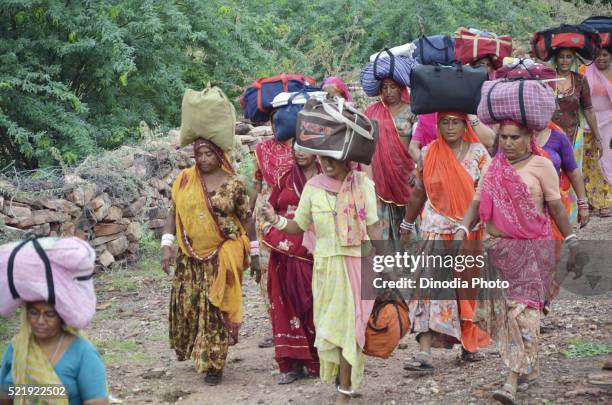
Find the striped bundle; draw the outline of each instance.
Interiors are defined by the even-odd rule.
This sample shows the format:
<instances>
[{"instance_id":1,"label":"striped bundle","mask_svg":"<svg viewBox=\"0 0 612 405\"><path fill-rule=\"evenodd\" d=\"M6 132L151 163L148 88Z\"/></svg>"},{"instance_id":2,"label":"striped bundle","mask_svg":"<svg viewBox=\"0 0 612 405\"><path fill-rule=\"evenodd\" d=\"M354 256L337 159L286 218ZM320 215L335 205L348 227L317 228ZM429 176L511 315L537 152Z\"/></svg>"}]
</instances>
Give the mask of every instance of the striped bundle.
<instances>
[{"instance_id":1,"label":"striped bundle","mask_svg":"<svg viewBox=\"0 0 612 405\"><path fill-rule=\"evenodd\" d=\"M390 78L402 86L409 86L410 82L410 75L417 63L414 59L403 56L393 56L392 59L385 55L381 55L378 59L373 62L368 63L361 72L360 79L364 91L369 97L374 97L380 95L380 87L383 79ZM390 68L393 64L393 69Z\"/></svg>"}]
</instances>

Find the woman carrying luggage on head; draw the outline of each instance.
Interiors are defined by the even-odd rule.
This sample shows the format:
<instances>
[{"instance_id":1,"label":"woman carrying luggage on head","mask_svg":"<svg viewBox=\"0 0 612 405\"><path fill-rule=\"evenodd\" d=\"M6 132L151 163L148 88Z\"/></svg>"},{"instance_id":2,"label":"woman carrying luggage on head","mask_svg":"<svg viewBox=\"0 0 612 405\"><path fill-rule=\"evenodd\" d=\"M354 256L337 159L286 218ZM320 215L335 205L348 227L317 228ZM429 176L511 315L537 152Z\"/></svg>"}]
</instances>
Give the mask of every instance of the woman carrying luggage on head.
<instances>
[{"instance_id":1,"label":"woman carrying luggage on head","mask_svg":"<svg viewBox=\"0 0 612 405\"><path fill-rule=\"evenodd\" d=\"M558 178L552 162L543 155L535 140L535 131L511 121L504 121L500 127L500 151L493 159L483 174L473 201L455 236L455 240L462 240L469 236L474 224L480 219L486 224L486 230L490 237L486 243L489 261L490 280L505 280L510 286L506 289L483 289L484 295L479 297L473 320L487 330L497 342L502 358L509 371L506 381L502 388L494 392L494 398L505 404L514 404L518 384L530 385L538 376L538 347L540 320L540 311L543 307L555 269L555 244L553 240L551 218L571 248L577 241L571 229L560 195Z\"/></svg>"},{"instance_id":2,"label":"woman carrying luggage on head","mask_svg":"<svg viewBox=\"0 0 612 405\"><path fill-rule=\"evenodd\" d=\"M586 186L591 206L600 217L609 217L612 204L612 76L611 53L609 49L603 48L598 51L592 64L581 67L581 73L586 77L590 88L593 111L596 116L599 134L602 138L603 155L599 157L592 141L596 133L590 129L585 129L585 138L584 163L583 167Z\"/></svg>"},{"instance_id":3,"label":"woman carrying luggage on head","mask_svg":"<svg viewBox=\"0 0 612 405\"><path fill-rule=\"evenodd\" d=\"M347 103L353 103L353 99L349 92L345 83L339 77L331 76L324 79L321 86L323 90L332 96L343 97Z\"/></svg>"},{"instance_id":4,"label":"woman carrying luggage on head","mask_svg":"<svg viewBox=\"0 0 612 405\"><path fill-rule=\"evenodd\" d=\"M293 151L293 138L283 139L277 139L275 133L274 138L258 143L255 152L253 187L250 196L250 206L255 214L256 223L257 241L259 252L259 264L261 271L260 291L265 303L269 315L270 298L268 294L267 272L269 267L270 250L262 241L264 229L269 226L260 214L260 208L266 204L274 187L279 185L282 178L291 171L294 164ZM274 347L274 341L271 336L264 339L257 345L261 348ZM271 119L273 123L273 114ZM272 128L274 134L274 126Z\"/></svg>"},{"instance_id":5,"label":"woman carrying luggage on head","mask_svg":"<svg viewBox=\"0 0 612 405\"><path fill-rule=\"evenodd\" d=\"M107 405L109 397L105 367L95 346L81 334L81 329L89 324L95 312L96 303L92 275L94 270L95 252L87 243L77 238L43 238L0 246L0 255L9 260L1 260L0 291L3 298L0 313L8 317L17 307L21 306L21 322L19 330L8 344L0 364L0 405L48 404L61 405ZM11 400L9 396L29 387L54 390L45 394L53 399L38 398L18 394ZM44 259L48 262L53 283L40 285L45 273ZM12 283L17 297L10 300L12 294L9 274L13 275ZM4 306L11 301L12 310Z\"/></svg>"},{"instance_id":6,"label":"woman carrying luggage on head","mask_svg":"<svg viewBox=\"0 0 612 405\"><path fill-rule=\"evenodd\" d=\"M576 54L573 48L559 48L554 55L554 63L557 73L557 77L564 80L556 81L553 86L557 103L557 108L551 120L562 129L573 146L574 154L578 166L582 171L583 159L583 153L587 139L584 138L583 129L581 125L581 112L592 131L592 138L588 139L587 149L592 150L598 159L602 154L601 136L597 123L597 118L593 109L589 83L585 77L571 70L576 61ZM578 206L584 207L588 205L588 201L584 199L575 201L572 195L570 221L573 226L576 222L578 215Z\"/></svg>"},{"instance_id":7,"label":"woman carrying luggage on head","mask_svg":"<svg viewBox=\"0 0 612 405\"><path fill-rule=\"evenodd\" d=\"M229 347L237 342L239 329L243 319L242 283L243 272L250 264L249 253L257 255L256 249L251 249L246 229L254 234L248 195L245 186L235 173L224 150L211 141L208 127L200 127L189 123L201 123L201 117L206 115L207 106L198 102L198 93L188 89L184 96L181 129L181 136L192 141L196 164L180 172L172 187L172 201L162 239L163 256L162 261L163 270L168 273L173 258L172 243L177 238L179 246L170 299L169 324L170 343L180 361L193 360L197 372L206 373L205 384L216 385L221 382ZM224 105L231 114L208 118L224 121L226 129L221 135L230 139L229 146L233 146L235 115L233 107L223 94L223 100L216 103ZM255 257L251 266L251 275L258 272ZM216 106L215 111L221 110Z\"/></svg>"},{"instance_id":8,"label":"woman carrying luggage on head","mask_svg":"<svg viewBox=\"0 0 612 405\"><path fill-rule=\"evenodd\" d=\"M290 234L302 234L313 224L316 239L314 257L312 288L316 336L315 345L319 354L321 380L328 383L336 382L339 394L336 403L346 403L363 379L365 359L362 350L365 344L365 330L374 301L361 300L361 246L363 241L380 239L376 225L378 221L374 185L365 173L352 170L350 162L320 157L323 173L311 178L303 189L298 207L292 220L275 213L274 208L268 204L262 211L265 217L276 228Z\"/></svg>"},{"instance_id":9,"label":"woman carrying luggage on head","mask_svg":"<svg viewBox=\"0 0 612 405\"><path fill-rule=\"evenodd\" d=\"M461 113L446 112L436 114L438 136L436 140L423 149L417 166L418 178L403 220L400 231L404 240L410 240L415 228L415 220L422 210L421 238L427 241L424 250L433 252L435 241L451 241L461 222L474 196L475 186L481 177L482 170L490 160L489 154L476 136L466 114ZM420 352L404 366L407 370L432 372L431 347L452 348L457 342L462 345L461 358L466 361L477 361L482 358L476 354L477 349L488 345L490 341L489 336L471 321L475 304L475 297L471 296L469 291L456 291L456 299L429 299L428 292L420 290L419 297L410 301L410 323L412 332L416 333L420 348ZM436 274L426 274L437 270L423 269L415 278L436 277ZM479 228L469 236L469 240L481 240L483 231Z\"/></svg>"},{"instance_id":10,"label":"woman carrying luggage on head","mask_svg":"<svg viewBox=\"0 0 612 405\"><path fill-rule=\"evenodd\" d=\"M360 79L365 93L371 97L379 96L380 100L369 106L364 113L369 119L378 121L379 137L371 165L371 177L375 184L378 201L378 216L381 222L382 236L383 240L400 241L399 226L404 215L406 203L408 203L415 177L415 163L408 152L413 125L416 120L410 109L410 101L408 90L410 72L417 63L412 59L404 57L394 57L393 62L394 68L392 72L390 59L381 55L379 60L369 64L362 70Z\"/></svg>"},{"instance_id":11,"label":"woman carrying luggage on head","mask_svg":"<svg viewBox=\"0 0 612 405\"><path fill-rule=\"evenodd\" d=\"M263 243L271 249L268 273L268 294L271 303L270 311L275 349L275 357L281 373L277 380L278 384L288 384L303 376L305 371L309 376L319 376L319 362L315 346L315 330L313 320L312 274L313 257L305 246L302 235L292 235L271 226L263 234ZM321 172L316 156L294 151L295 163L291 170L281 178L278 185L273 188L269 201L270 205L282 216L292 219L307 181Z\"/></svg>"}]
</instances>

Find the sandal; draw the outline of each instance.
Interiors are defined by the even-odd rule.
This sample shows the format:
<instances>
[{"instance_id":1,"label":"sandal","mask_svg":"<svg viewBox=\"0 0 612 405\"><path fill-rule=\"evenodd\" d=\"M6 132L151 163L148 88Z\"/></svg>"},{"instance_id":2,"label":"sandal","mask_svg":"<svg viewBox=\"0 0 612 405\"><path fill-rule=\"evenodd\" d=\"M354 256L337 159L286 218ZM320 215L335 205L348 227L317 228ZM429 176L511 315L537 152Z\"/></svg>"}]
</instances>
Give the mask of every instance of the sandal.
<instances>
[{"instance_id":1,"label":"sandal","mask_svg":"<svg viewBox=\"0 0 612 405\"><path fill-rule=\"evenodd\" d=\"M213 386L218 385L221 381L222 377L222 373L209 373L204 377L204 382L208 385Z\"/></svg>"},{"instance_id":2,"label":"sandal","mask_svg":"<svg viewBox=\"0 0 612 405\"><path fill-rule=\"evenodd\" d=\"M599 210L599 217L606 218L611 216L610 212L608 208L603 208Z\"/></svg>"},{"instance_id":3,"label":"sandal","mask_svg":"<svg viewBox=\"0 0 612 405\"><path fill-rule=\"evenodd\" d=\"M277 384L282 385L289 384L294 382L300 378L300 374L296 371L291 371L289 372L280 374L278 379L277 380Z\"/></svg>"},{"instance_id":4,"label":"sandal","mask_svg":"<svg viewBox=\"0 0 612 405\"><path fill-rule=\"evenodd\" d=\"M261 348L269 348L274 347L274 341L272 337L269 337L265 338L261 341L258 343L258 347Z\"/></svg>"},{"instance_id":5,"label":"sandal","mask_svg":"<svg viewBox=\"0 0 612 405\"><path fill-rule=\"evenodd\" d=\"M426 352L419 352L411 359L406 362L404 366L405 370L422 372L426 373L430 373L434 371L434 368L431 361L431 354Z\"/></svg>"},{"instance_id":6,"label":"sandal","mask_svg":"<svg viewBox=\"0 0 612 405\"><path fill-rule=\"evenodd\" d=\"M470 352L466 350L462 347L460 356L460 360L466 362L477 362L481 361L485 359L485 357L484 353L480 352Z\"/></svg>"},{"instance_id":7,"label":"sandal","mask_svg":"<svg viewBox=\"0 0 612 405\"><path fill-rule=\"evenodd\" d=\"M515 396L516 392L515 388L510 384L505 383L502 388L493 392L493 398L499 402L505 405L515 405L517 404Z\"/></svg>"}]
</instances>

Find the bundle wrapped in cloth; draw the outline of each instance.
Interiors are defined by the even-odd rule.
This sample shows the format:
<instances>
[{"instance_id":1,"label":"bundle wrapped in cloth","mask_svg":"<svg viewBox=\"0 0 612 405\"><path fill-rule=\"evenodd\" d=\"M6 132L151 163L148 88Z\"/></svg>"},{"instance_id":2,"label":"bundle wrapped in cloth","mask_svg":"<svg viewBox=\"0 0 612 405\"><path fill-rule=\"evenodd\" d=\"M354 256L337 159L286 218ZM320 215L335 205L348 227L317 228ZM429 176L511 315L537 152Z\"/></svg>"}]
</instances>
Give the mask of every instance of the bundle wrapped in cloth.
<instances>
[{"instance_id":1,"label":"bundle wrapped in cloth","mask_svg":"<svg viewBox=\"0 0 612 405\"><path fill-rule=\"evenodd\" d=\"M539 80L528 80L520 78L515 80L501 79L485 82L482 88L481 99L477 109L478 116L483 123L490 125L503 121L508 120L520 123L524 126L536 130L542 130L548 126L556 108L556 104L552 88Z\"/></svg>"},{"instance_id":2,"label":"bundle wrapped in cloth","mask_svg":"<svg viewBox=\"0 0 612 405\"><path fill-rule=\"evenodd\" d=\"M388 49L379 53L373 62L368 63L361 72L360 76L360 80L364 91L368 96L373 97L380 95L380 89L382 81L387 78L391 78L400 85L406 87L410 85L410 75L417 63L413 58L402 56L396 56Z\"/></svg>"},{"instance_id":3,"label":"bundle wrapped in cloth","mask_svg":"<svg viewBox=\"0 0 612 405\"><path fill-rule=\"evenodd\" d=\"M93 282L95 253L88 243L76 237L62 238L50 238L33 239L7 244L0 246L0 316L10 317L23 302L45 301L52 305L67 325L79 329L86 327L94 316L96 309L96 299Z\"/></svg>"},{"instance_id":4,"label":"bundle wrapped in cloth","mask_svg":"<svg viewBox=\"0 0 612 405\"><path fill-rule=\"evenodd\" d=\"M495 78L500 79L504 78L511 79L517 79L521 78L526 79L538 79L545 82L549 82L556 78L556 70L553 68L547 65L537 63L530 59L523 59L507 57L504 60L503 66L499 69L495 71Z\"/></svg>"},{"instance_id":5,"label":"bundle wrapped in cloth","mask_svg":"<svg viewBox=\"0 0 612 405\"><path fill-rule=\"evenodd\" d=\"M183 98L181 112L181 124L179 140L182 147L189 145L197 139L200 138L210 141L222 149L226 152L233 148L235 142L234 137L236 114L234 106L219 87L209 87L199 92L191 89L186 90Z\"/></svg>"}]
</instances>

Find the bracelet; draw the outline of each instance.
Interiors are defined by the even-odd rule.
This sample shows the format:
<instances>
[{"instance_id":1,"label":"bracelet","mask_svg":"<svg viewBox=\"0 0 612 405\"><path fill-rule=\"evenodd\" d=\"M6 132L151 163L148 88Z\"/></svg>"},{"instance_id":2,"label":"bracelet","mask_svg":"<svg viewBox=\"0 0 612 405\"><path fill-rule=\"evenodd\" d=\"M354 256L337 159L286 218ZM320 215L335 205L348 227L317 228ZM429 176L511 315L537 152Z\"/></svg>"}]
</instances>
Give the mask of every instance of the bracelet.
<instances>
[{"instance_id":1,"label":"bracelet","mask_svg":"<svg viewBox=\"0 0 612 405\"><path fill-rule=\"evenodd\" d=\"M252 249L257 248L255 249L259 249L259 241L251 241L250 244L250 248Z\"/></svg>"},{"instance_id":2,"label":"bracelet","mask_svg":"<svg viewBox=\"0 0 612 405\"><path fill-rule=\"evenodd\" d=\"M482 122L477 118L473 120L470 123L472 127L473 128L479 125Z\"/></svg>"},{"instance_id":3,"label":"bracelet","mask_svg":"<svg viewBox=\"0 0 612 405\"><path fill-rule=\"evenodd\" d=\"M470 233L469 229L465 226L462 224L463 225L459 225L457 231L462 230L465 232L466 236Z\"/></svg>"},{"instance_id":4,"label":"bracelet","mask_svg":"<svg viewBox=\"0 0 612 405\"><path fill-rule=\"evenodd\" d=\"M162 248L166 246L167 246L171 247L176 239L175 235L167 233L168 234L163 234L161 240L161 246Z\"/></svg>"},{"instance_id":5,"label":"bracelet","mask_svg":"<svg viewBox=\"0 0 612 405\"><path fill-rule=\"evenodd\" d=\"M272 226L279 230L282 230L287 226L288 222L287 218L280 216L278 216L278 218L276 222L272 224Z\"/></svg>"},{"instance_id":6,"label":"bracelet","mask_svg":"<svg viewBox=\"0 0 612 405\"><path fill-rule=\"evenodd\" d=\"M251 248L250 251L250 256L259 256L260 252L259 248Z\"/></svg>"},{"instance_id":7,"label":"bracelet","mask_svg":"<svg viewBox=\"0 0 612 405\"><path fill-rule=\"evenodd\" d=\"M572 239L576 239L577 237L577 235L573 233L569 235L564 238L565 243L566 242Z\"/></svg>"},{"instance_id":8,"label":"bracelet","mask_svg":"<svg viewBox=\"0 0 612 405\"><path fill-rule=\"evenodd\" d=\"M400 229L410 231L414 231L416 228L415 224L413 221L412 223L408 222L404 219L402 219L402 221L400 224Z\"/></svg>"}]
</instances>

